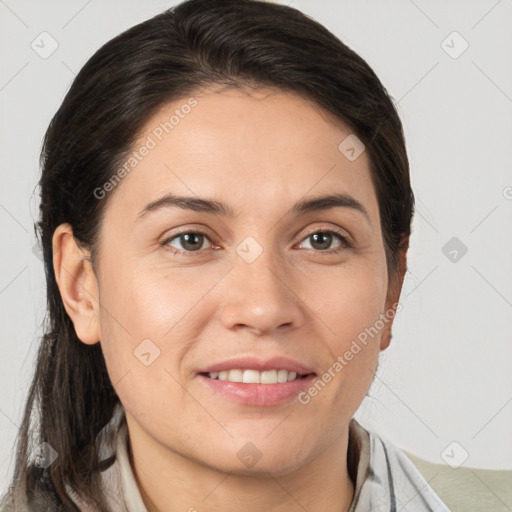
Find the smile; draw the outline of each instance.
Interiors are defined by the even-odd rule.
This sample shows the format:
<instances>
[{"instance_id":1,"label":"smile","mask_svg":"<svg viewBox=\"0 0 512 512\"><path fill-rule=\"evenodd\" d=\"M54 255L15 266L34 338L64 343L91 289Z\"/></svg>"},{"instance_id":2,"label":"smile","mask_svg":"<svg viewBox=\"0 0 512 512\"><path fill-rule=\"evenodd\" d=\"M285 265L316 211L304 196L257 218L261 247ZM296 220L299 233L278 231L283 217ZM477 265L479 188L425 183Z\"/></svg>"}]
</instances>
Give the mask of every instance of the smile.
<instances>
[{"instance_id":1,"label":"smile","mask_svg":"<svg viewBox=\"0 0 512 512\"><path fill-rule=\"evenodd\" d=\"M264 371L260 371L252 369L232 369L232 370L216 372L209 372L205 374L208 378L224 381L253 384L272 384L283 383L299 379L305 376L297 373L293 371L289 371L285 369L275 369Z\"/></svg>"}]
</instances>

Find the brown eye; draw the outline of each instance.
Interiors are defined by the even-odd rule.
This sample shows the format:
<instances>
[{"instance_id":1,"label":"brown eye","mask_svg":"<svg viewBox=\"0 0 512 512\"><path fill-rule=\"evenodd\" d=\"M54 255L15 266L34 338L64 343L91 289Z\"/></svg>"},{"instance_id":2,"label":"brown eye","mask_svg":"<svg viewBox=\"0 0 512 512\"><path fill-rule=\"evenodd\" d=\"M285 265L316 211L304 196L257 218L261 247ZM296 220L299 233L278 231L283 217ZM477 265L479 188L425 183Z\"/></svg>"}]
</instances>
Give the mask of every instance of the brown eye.
<instances>
[{"instance_id":1,"label":"brown eye","mask_svg":"<svg viewBox=\"0 0 512 512\"><path fill-rule=\"evenodd\" d=\"M192 231L180 233L169 238L162 242L162 245L175 250L175 253L187 253L200 251L203 247L205 239L209 240L206 234L199 232ZM171 245L172 242L176 243L179 246Z\"/></svg>"},{"instance_id":2,"label":"brown eye","mask_svg":"<svg viewBox=\"0 0 512 512\"><path fill-rule=\"evenodd\" d=\"M312 249L314 249L319 252L329 252L327 253L337 252L343 248L351 247L351 244L349 243L347 238L340 233L334 230L320 230L308 235L304 240L311 240L310 244ZM332 243L337 238L340 242L335 248L331 248Z\"/></svg>"}]
</instances>

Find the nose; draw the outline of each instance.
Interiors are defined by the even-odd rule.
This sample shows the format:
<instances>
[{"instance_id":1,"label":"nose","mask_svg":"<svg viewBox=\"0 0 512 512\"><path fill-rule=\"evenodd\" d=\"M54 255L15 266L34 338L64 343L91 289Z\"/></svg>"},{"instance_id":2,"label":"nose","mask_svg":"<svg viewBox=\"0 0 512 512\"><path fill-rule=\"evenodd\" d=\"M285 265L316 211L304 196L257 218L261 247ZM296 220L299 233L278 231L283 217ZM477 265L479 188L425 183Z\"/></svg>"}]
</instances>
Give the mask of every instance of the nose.
<instances>
[{"instance_id":1,"label":"nose","mask_svg":"<svg viewBox=\"0 0 512 512\"><path fill-rule=\"evenodd\" d=\"M230 271L224 284L223 303L221 313L221 318L225 327L229 329L240 329L245 328L258 335L268 334L279 328L292 330L300 327L304 320L304 304L298 295L300 291L297 284L285 263L279 264L271 250L264 250L260 256L250 263L237 255L234 259L234 268Z\"/></svg>"}]
</instances>

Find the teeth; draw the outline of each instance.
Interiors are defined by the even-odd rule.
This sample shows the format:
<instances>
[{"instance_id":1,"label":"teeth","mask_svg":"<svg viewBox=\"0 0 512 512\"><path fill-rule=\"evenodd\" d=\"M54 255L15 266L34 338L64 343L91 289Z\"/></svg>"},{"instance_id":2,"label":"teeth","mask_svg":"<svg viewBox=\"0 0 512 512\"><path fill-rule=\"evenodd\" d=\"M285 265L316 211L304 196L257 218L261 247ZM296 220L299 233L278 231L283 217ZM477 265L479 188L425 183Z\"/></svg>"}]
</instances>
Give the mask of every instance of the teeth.
<instances>
[{"instance_id":1,"label":"teeth","mask_svg":"<svg viewBox=\"0 0 512 512\"><path fill-rule=\"evenodd\" d=\"M226 372L226 380L229 380L233 382L244 382L244 372L241 370L236 369Z\"/></svg>"},{"instance_id":2,"label":"teeth","mask_svg":"<svg viewBox=\"0 0 512 512\"><path fill-rule=\"evenodd\" d=\"M260 372L256 370L248 369L244 370L240 369L233 369L228 371L212 372L208 373L208 376L213 379L235 382L240 382L254 384L271 384L282 383L294 380L301 376L294 372L283 369L276 370L276 369Z\"/></svg>"},{"instance_id":3,"label":"teeth","mask_svg":"<svg viewBox=\"0 0 512 512\"><path fill-rule=\"evenodd\" d=\"M285 370L278 370L277 375L277 382L282 383L287 381L288 377L288 372Z\"/></svg>"},{"instance_id":4,"label":"teeth","mask_svg":"<svg viewBox=\"0 0 512 512\"><path fill-rule=\"evenodd\" d=\"M278 372L277 370L268 370L270 371L265 371L261 372L260 377L260 383L263 384L272 384L277 382Z\"/></svg>"},{"instance_id":5,"label":"teeth","mask_svg":"<svg viewBox=\"0 0 512 512\"><path fill-rule=\"evenodd\" d=\"M243 371L243 381L244 383L255 384L259 384L261 381L260 377L260 373L256 370L247 370ZM235 378L236 376L236 372L242 372L242 370L230 370L228 376L228 380L231 380L232 375L235 373Z\"/></svg>"}]
</instances>

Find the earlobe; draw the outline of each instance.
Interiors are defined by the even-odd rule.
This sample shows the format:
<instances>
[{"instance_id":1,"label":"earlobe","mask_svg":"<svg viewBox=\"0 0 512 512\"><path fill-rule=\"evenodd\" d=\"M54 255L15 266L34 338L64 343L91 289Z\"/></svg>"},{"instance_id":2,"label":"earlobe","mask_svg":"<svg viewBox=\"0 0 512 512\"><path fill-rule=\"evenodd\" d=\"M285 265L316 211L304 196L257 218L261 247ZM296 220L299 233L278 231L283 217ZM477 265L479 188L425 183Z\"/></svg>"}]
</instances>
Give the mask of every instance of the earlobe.
<instances>
[{"instance_id":1,"label":"earlobe","mask_svg":"<svg viewBox=\"0 0 512 512\"><path fill-rule=\"evenodd\" d=\"M73 322L77 336L83 343L91 345L96 343L100 340L99 325L99 299L97 281L91 264L89 252L81 249L74 238L72 228L69 224L65 223L58 226L54 232L52 240L54 273L63 303L67 313Z\"/></svg>"}]
</instances>

